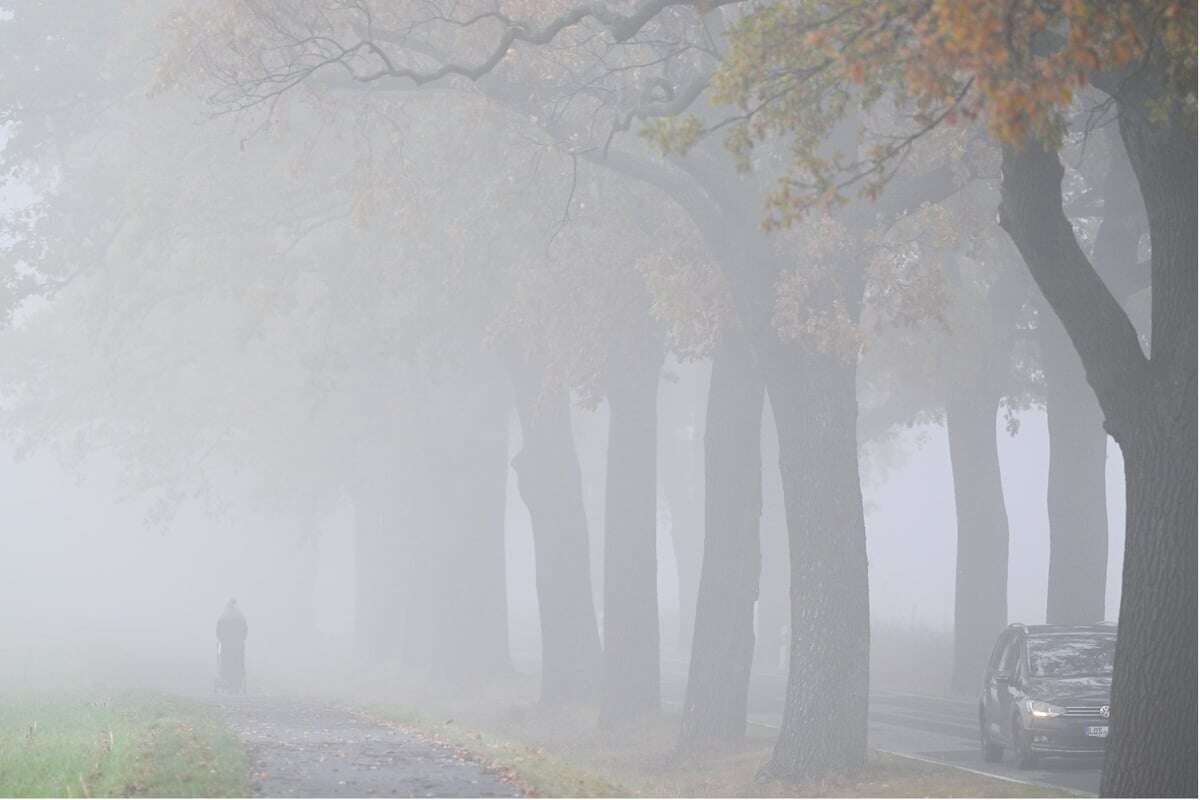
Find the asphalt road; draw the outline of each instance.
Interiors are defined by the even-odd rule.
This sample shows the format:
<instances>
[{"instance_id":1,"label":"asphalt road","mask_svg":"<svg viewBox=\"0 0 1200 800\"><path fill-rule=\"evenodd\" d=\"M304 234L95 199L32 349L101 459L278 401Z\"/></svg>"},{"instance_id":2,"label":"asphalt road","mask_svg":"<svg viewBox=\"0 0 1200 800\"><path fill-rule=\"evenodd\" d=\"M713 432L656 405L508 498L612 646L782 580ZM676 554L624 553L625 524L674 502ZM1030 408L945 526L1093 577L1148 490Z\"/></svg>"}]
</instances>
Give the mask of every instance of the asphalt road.
<instances>
[{"instance_id":1,"label":"asphalt road","mask_svg":"<svg viewBox=\"0 0 1200 800\"><path fill-rule=\"evenodd\" d=\"M999 764L987 764L982 758L978 738L976 703L965 699L878 691L870 696L869 727L870 745L877 749L971 770L999 778L1043 785L1085 794L1098 794L1101 763L1099 759L1043 759L1038 769L1021 770L1009 758ZM749 714L752 727L767 733L778 728L786 681L784 675L756 675L752 681L749 702ZM664 700L681 706L686 678L681 666L665 666L663 678Z\"/></svg>"}]
</instances>

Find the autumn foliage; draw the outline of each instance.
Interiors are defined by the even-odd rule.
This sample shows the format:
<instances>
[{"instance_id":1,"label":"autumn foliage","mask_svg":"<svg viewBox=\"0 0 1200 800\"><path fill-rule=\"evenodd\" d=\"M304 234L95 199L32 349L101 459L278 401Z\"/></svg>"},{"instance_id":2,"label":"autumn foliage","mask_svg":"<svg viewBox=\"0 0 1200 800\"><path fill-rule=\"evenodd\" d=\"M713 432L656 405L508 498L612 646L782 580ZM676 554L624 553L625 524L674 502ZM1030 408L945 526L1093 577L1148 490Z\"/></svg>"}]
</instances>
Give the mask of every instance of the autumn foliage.
<instances>
[{"instance_id":1,"label":"autumn foliage","mask_svg":"<svg viewBox=\"0 0 1200 800\"><path fill-rule=\"evenodd\" d=\"M729 53L714 77L715 103L737 108L728 143L746 166L756 145L779 135L792 140L790 168L770 202L774 222L788 224L811 205L838 200L844 191L857 186L865 196L877 195L920 139L938 126L981 122L999 142L1015 142L1032 133L1052 140L1060 133L1062 113L1099 72L1117 80L1151 61L1167 76L1166 92L1154 99L1161 114L1180 102L1195 109L1196 4L1155 0L1096 1L994 0L835 0L831 2L768 3L751 10L731 29ZM711 129L692 117L654 123L647 134L668 149L684 150ZM841 150L829 146L846 122L857 123L857 137L841 136Z\"/></svg>"}]
</instances>

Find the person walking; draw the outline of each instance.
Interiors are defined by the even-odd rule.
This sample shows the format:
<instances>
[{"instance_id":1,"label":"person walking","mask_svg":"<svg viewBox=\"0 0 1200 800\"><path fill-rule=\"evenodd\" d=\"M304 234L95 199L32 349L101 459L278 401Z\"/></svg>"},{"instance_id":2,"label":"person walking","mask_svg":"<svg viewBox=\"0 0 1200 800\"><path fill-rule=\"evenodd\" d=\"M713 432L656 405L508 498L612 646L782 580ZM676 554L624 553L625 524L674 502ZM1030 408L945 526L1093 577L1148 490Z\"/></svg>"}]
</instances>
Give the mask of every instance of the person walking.
<instances>
[{"instance_id":1,"label":"person walking","mask_svg":"<svg viewBox=\"0 0 1200 800\"><path fill-rule=\"evenodd\" d=\"M217 622L216 633L218 640L219 666L218 687L226 691L241 694L245 692L245 642L248 632L248 626L245 618L235 599L231 598Z\"/></svg>"}]
</instances>

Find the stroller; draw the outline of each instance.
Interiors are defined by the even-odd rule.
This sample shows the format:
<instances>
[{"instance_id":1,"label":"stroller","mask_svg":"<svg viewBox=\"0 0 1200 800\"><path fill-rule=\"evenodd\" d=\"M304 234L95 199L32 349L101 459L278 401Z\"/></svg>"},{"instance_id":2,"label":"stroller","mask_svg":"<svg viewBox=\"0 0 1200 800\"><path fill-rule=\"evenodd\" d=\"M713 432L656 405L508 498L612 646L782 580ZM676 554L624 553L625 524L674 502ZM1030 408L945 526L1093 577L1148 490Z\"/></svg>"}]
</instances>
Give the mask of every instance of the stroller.
<instances>
[{"instance_id":1,"label":"stroller","mask_svg":"<svg viewBox=\"0 0 1200 800\"><path fill-rule=\"evenodd\" d=\"M225 650L219 642L217 648L217 675L214 682L214 694L244 695L246 691L244 656L244 648Z\"/></svg>"}]
</instances>

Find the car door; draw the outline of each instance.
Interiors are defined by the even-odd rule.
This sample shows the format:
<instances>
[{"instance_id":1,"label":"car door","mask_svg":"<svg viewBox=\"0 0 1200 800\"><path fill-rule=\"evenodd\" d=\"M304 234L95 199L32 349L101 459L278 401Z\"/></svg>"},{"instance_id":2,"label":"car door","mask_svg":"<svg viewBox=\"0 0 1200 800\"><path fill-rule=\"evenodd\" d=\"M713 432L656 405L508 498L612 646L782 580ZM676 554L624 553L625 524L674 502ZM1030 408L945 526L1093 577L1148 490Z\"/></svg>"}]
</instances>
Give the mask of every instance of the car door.
<instances>
[{"instance_id":1,"label":"car door","mask_svg":"<svg viewBox=\"0 0 1200 800\"><path fill-rule=\"evenodd\" d=\"M1012 727L1010 723L1019 702L1024 696L1022 685L1024 674L1022 667L1024 660L1024 643L1022 635L1015 635L1003 655L1000 670L1001 675L1007 676L1007 681L1001 681L998 690L997 722L1006 739L1011 739Z\"/></svg>"},{"instance_id":2,"label":"car door","mask_svg":"<svg viewBox=\"0 0 1200 800\"><path fill-rule=\"evenodd\" d=\"M1016 637L1014 632L1005 632L999 639L992 655L985 680L984 697L985 721L993 735L999 732L1002 737L1007 726L1005 722L1007 718L1002 716L1007 698L1007 684L1002 679L1005 660L1012 650Z\"/></svg>"}]
</instances>

